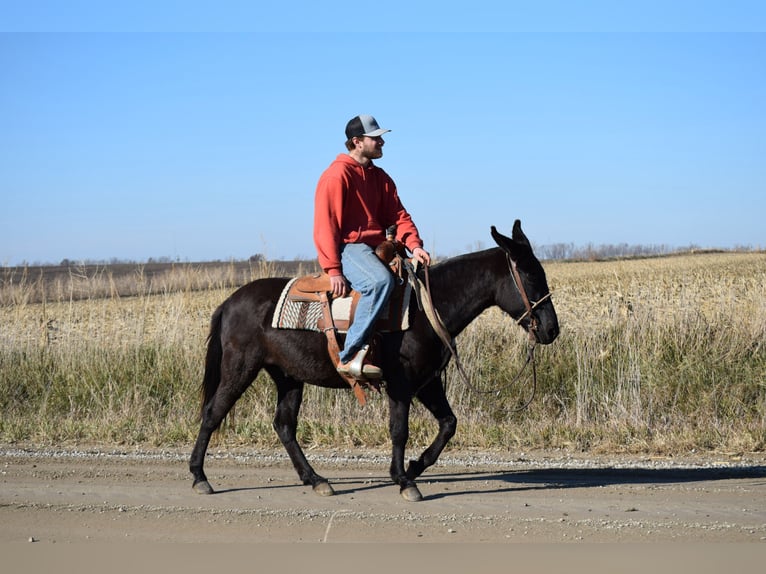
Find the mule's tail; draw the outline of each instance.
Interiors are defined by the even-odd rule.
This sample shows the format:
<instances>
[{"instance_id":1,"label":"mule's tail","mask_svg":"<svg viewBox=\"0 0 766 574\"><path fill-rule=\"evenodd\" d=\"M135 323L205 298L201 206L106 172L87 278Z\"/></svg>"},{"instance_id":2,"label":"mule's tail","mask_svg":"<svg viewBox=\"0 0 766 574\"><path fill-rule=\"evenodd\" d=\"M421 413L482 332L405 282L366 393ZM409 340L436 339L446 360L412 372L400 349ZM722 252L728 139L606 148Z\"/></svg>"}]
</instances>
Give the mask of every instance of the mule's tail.
<instances>
[{"instance_id":1,"label":"mule's tail","mask_svg":"<svg viewBox=\"0 0 766 574\"><path fill-rule=\"evenodd\" d=\"M223 352L221 341L221 333L223 306L219 306L215 311L212 316L209 335L208 336L204 375L202 383L202 410L214 396L220 384L221 378L221 365Z\"/></svg>"}]
</instances>

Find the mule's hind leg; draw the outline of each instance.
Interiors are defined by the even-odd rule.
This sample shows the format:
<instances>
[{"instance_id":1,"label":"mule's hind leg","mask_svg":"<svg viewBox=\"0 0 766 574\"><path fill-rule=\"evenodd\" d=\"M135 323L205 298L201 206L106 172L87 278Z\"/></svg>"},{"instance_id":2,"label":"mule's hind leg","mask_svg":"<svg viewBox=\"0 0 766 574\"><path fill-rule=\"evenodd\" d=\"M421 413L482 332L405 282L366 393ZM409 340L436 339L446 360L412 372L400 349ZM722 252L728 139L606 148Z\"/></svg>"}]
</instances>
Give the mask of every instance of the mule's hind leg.
<instances>
[{"instance_id":1,"label":"mule's hind leg","mask_svg":"<svg viewBox=\"0 0 766 574\"><path fill-rule=\"evenodd\" d=\"M203 469L205 456L212 434L217 430L236 402L255 378L260 368L260 364L256 357L250 356L248 361L240 350L227 349L222 354L220 365L212 364L207 364L205 377L210 379L214 382L215 392L203 406L201 415L202 419L198 436L190 458L189 468L193 476L193 489L200 494L212 494L214 490L209 483Z\"/></svg>"},{"instance_id":2,"label":"mule's hind leg","mask_svg":"<svg viewBox=\"0 0 766 574\"><path fill-rule=\"evenodd\" d=\"M317 474L306 458L297 440L296 434L299 412L303 396L303 384L283 374L280 369L267 367L267 370L274 380L277 386L278 399L273 423L273 427L285 448L300 478L305 485L311 485L314 492L322 496L331 496L335 493L327 479Z\"/></svg>"},{"instance_id":3,"label":"mule's hind leg","mask_svg":"<svg viewBox=\"0 0 766 574\"><path fill-rule=\"evenodd\" d=\"M212 434L216 431L242 392L236 393L226 392L219 389L215 396L203 408L200 430L190 458L190 470L193 475L193 489L200 494L212 494L214 490L209 483L203 469L204 459Z\"/></svg>"},{"instance_id":4,"label":"mule's hind leg","mask_svg":"<svg viewBox=\"0 0 766 574\"><path fill-rule=\"evenodd\" d=\"M220 423L216 424L211 424L212 420L209 415L203 414L203 420L190 458L189 469L193 476L193 489L200 494L213 494L214 491L207 478L203 469L205 455L212 435Z\"/></svg>"},{"instance_id":5,"label":"mule's hind leg","mask_svg":"<svg viewBox=\"0 0 766 574\"><path fill-rule=\"evenodd\" d=\"M413 480L421 475L425 469L434 464L449 441L456 434L457 420L450 406L443 387L438 379L435 379L419 391L417 395L418 400L430 411L437 420L439 425L438 433L435 439L423 452L417 460L410 460L406 473L408 479Z\"/></svg>"}]
</instances>

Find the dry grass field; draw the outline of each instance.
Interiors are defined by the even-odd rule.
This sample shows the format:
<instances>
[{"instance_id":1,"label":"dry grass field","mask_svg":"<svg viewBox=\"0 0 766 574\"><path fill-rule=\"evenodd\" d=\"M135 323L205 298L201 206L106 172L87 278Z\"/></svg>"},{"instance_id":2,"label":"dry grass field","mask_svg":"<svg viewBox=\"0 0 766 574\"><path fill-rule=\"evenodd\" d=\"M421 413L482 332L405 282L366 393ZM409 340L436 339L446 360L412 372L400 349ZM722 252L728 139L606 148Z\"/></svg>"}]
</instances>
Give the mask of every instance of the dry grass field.
<instances>
[{"instance_id":1,"label":"dry grass field","mask_svg":"<svg viewBox=\"0 0 766 574\"><path fill-rule=\"evenodd\" d=\"M458 337L458 350L471 379L478 387L499 390L499 396L472 393L449 368L445 380L460 424L453 444L461 448L500 449L563 448L599 452L671 453L695 451L745 452L762 451L766 445L766 256L761 253L719 253L601 262L550 262L545 265L561 325L561 337L551 346L537 348L538 384L534 400L526 411L513 411L533 391L528 381L512 382L524 359L526 335L496 308L486 312ZM70 445L191 446L196 434L205 341L211 312L240 284L253 278L285 272L265 263L237 269L223 264L218 268L180 264L150 278L140 266L118 275L107 267L99 271L62 274L55 281L39 272L4 274L0 293L0 443ZM360 445L375 447L388 444L385 398L374 396L365 408L359 407L351 393L309 388L305 396L299 439L309 448ZM269 378L263 373L237 405L236 415L216 440L231 444L278 446L271 426L274 396ZM427 444L437 429L424 409L413 408L411 443Z\"/></svg>"}]
</instances>

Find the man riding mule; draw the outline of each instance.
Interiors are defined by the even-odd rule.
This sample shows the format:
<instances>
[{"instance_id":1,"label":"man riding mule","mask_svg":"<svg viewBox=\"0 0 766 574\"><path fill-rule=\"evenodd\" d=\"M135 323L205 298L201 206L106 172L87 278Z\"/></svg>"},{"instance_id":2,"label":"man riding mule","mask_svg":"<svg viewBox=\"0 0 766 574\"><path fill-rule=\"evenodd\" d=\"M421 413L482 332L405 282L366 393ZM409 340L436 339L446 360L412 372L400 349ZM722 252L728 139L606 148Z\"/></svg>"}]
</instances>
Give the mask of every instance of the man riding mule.
<instances>
[{"instance_id":1,"label":"man riding mule","mask_svg":"<svg viewBox=\"0 0 766 574\"><path fill-rule=\"evenodd\" d=\"M459 333L485 309L496 304L528 332L531 344L550 344L560 332L544 272L517 220L510 238L490 228L497 248L454 258L429 269L431 259L408 212L401 203L393 180L371 161L382 157L384 131L372 116L360 115L349 121L345 129L347 154L340 154L320 177L315 194L314 239L324 276L312 278L268 278L256 280L238 289L213 312L206 356L200 429L189 463L194 489L203 495L214 492L203 470L210 437L263 368L277 386L277 403L273 426L302 482L324 497L335 493L328 480L314 471L297 440L297 424L305 383L327 388L352 388L363 405L359 382L385 380L392 451L389 474L407 501L423 500L415 480L435 462L456 431L457 423L440 377L455 352L452 343ZM375 364L369 358L369 342L379 317L390 301L396 280L390 268L374 251L386 241L386 229L395 226L395 240L407 247L416 262L425 266L421 273L408 269L417 285L422 275L430 286L423 294L428 304L408 307L409 294L401 299L407 326L380 333ZM438 422L438 435L419 457L405 465L405 451L409 436L409 413L413 399L419 400ZM322 306L323 329L284 328L280 313L286 298L311 304L313 295ZM336 322L328 314L330 298L342 301L352 290L359 295L342 351L335 340ZM299 316L308 308L300 305Z\"/></svg>"},{"instance_id":2,"label":"man riding mule","mask_svg":"<svg viewBox=\"0 0 766 574\"><path fill-rule=\"evenodd\" d=\"M351 288L360 294L353 321L347 332L344 347L340 350L336 368L341 375L357 379L380 379L383 374L379 366L372 363L369 353L369 342L375 323L388 301L394 288L394 277L373 251L386 240L386 230L395 225L396 233L395 238L407 247L416 261L425 265L430 264L430 256L423 248L423 242L411 217L401 202L394 182L386 172L374 164L372 160L382 158L384 142L382 135L391 130L381 129L375 119L368 115L359 115L350 120L345 129L347 154L339 154L321 176L316 189L314 219L314 239L321 268L330 277L330 291L333 297L345 297Z\"/></svg>"},{"instance_id":3,"label":"man riding mule","mask_svg":"<svg viewBox=\"0 0 766 574\"><path fill-rule=\"evenodd\" d=\"M448 259L418 273L423 279L427 269L430 275L429 299L441 328L425 314L427 306L410 305L407 328L381 333L378 356L388 398L389 428L392 449L389 473L407 501L423 500L415 480L435 462L456 431L457 423L440 377L453 355L449 344L488 307L497 306L529 333L530 345L552 343L559 334L559 327L544 271L517 219L510 238L491 227L491 233L497 247ZM194 489L203 495L215 492L204 472L205 455L212 435L263 368L276 385L277 401L273 426L302 482L321 495L333 495L334 491L328 480L317 473L307 459L297 439L298 417L306 384L335 389L350 389L328 353L327 338L322 332L274 327L273 320L280 300L291 279L274 277L256 280L236 290L213 312L208 340L202 389L201 425L189 462ZM417 400L431 413L438 425L438 431L431 444L417 457L406 463L405 453L409 437L409 414L413 399Z\"/></svg>"}]
</instances>

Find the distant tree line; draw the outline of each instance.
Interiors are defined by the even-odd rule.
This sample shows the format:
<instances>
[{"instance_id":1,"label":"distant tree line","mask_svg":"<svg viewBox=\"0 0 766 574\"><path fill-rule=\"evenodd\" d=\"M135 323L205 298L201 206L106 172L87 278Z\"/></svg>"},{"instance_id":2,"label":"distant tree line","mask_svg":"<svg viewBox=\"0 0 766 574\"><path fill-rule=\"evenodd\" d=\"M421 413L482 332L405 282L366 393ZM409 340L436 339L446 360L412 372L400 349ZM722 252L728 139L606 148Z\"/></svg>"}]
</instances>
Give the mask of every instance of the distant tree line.
<instances>
[{"instance_id":1,"label":"distant tree line","mask_svg":"<svg viewBox=\"0 0 766 574\"><path fill-rule=\"evenodd\" d=\"M707 252L762 252L764 248L738 245L731 248L721 249L703 248L693 244L683 247L674 247L662 244L652 245L607 244L578 246L573 243L557 243L546 245L534 245L535 254L542 260L602 260L622 258L652 257L684 253ZM114 258L97 260L93 259L77 260L65 258L60 261L59 267L138 265L194 263L266 263L270 261L263 253L256 253L245 259L214 260L193 262L185 261L167 256L151 257L144 261ZM32 263L24 262L16 267L42 267L55 266L55 263ZM487 246L478 240L475 244L466 247L467 252L483 250ZM307 263L305 259L296 256L290 263ZM435 260L447 258L435 254ZM316 263L312 258L309 263Z\"/></svg>"},{"instance_id":2,"label":"distant tree line","mask_svg":"<svg viewBox=\"0 0 766 574\"><path fill-rule=\"evenodd\" d=\"M651 245L630 245L626 243L576 246L572 243L558 243L549 245L535 246L534 250L538 258L546 260L600 260L626 258L651 257L684 253L737 252L757 252L763 249L750 246L737 246L725 249L705 248L693 244L683 247L675 247L663 244Z\"/></svg>"},{"instance_id":3,"label":"distant tree line","mask_svg":"<svg viewBox=\"0 0 766 574\"><path fill-rule=\"evenodd\" d=\"M536 255L541 259L552 260L596 260L635 257L641 257L665 255L682 251L687 252L698 250L698 246L691 246L680 249L665 245L630 245L626 243L577 246L572 243L557 243L555 244L539 246L535 248Z\"/></svg>"},{"instance_id":4,"label":"distant tree line","mask_svg":"<svg viewBox=\"0 0 766 574\"><path fill-rule=\"evenodd\" d=\"M162 257L151 257L144 261L140 261L129 259L122 259L114 257L106 260L102 259L96 260L97 259L74 260L67 258L62 259L58 265L62 267L91 266L124 265L159 264L181 263L179 258L172 258L167 255Z\"/></svg>"}]
</instances>

